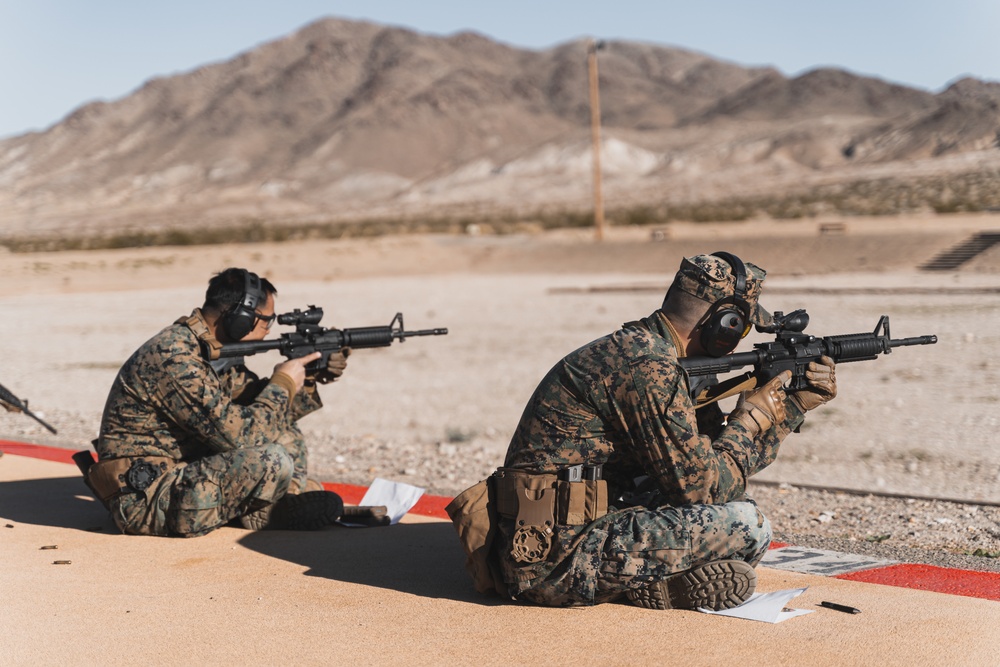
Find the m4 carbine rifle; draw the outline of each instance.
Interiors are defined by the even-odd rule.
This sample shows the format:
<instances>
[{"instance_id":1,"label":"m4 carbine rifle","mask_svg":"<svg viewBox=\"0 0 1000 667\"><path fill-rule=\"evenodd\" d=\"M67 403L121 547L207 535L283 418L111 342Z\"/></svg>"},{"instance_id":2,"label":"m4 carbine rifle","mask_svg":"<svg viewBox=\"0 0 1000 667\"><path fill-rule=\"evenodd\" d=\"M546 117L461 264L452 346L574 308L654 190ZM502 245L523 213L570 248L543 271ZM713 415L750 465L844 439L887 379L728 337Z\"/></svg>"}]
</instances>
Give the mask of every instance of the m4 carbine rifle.
<instances>
[{"instance_id":1,"label":"m4 carbine rifle","mask_svg":"<svg viewBox=\"0 0 1000 667\"><path fill-rule=\"evenodd\" d=\"M792 372L792 378L785 388L790 392L805 389L808 385L805 375L808 364L824 355L832 358L835 363L874 360L881 354L888 354L896 347L933 344L937 342L936 334L900 339L891 339L889 329L889 318L886 314L881 317L872 333L836 335L819 338L803 333L810 319L805 310L800 309L785 315L779 311L774 313L772 325L756 327L759 332L777 334L774 341L755 344L753 351L718 357L683 357L678 361L690 377L711 376L721 374L752 365L754 369L742 375L708 387L696 392L696 404L700 407L742 391L762 386L774 377L787 370Z\"/></svg>"},{"instance_id":2,"label":"m4 carbine rifle","mask_svg":"<svg viewBox=\"0 0 1000 667\"><path fill-rule=\"evenodd\" d=\"M354 349L361 348L388 347L396 340L403 342L410 337L448 334L448 330L444 328L410 331L404 329L402 313L397 313L389 325L340 329L324 328L319 323L323 316L323 308L310 305L306 311L297 310L279 315L277 320L280 325L295 325L295 331L282 334L276 339L226 344L219 348L219 358L234 358L247 356L275 349L288 359L303 357L317 351L322 353L321 357L306 366L307 374L325 370L331 355L346 347Z\"/></svg>"},{"instance_id":3,"label":"m4 carbine rifle","mask_svg":"<svg viewBox=\"0 0 1000 667\"><path fill-rule=\"evenodd\" d=\"M22 412L27 416L33 419L43 426L53 434L57 433L56 429L42 419L28 408L28 403L27 399L21 400L0 384L0 403L6 409L11 412Z\"/></svg>"}]
</instances>

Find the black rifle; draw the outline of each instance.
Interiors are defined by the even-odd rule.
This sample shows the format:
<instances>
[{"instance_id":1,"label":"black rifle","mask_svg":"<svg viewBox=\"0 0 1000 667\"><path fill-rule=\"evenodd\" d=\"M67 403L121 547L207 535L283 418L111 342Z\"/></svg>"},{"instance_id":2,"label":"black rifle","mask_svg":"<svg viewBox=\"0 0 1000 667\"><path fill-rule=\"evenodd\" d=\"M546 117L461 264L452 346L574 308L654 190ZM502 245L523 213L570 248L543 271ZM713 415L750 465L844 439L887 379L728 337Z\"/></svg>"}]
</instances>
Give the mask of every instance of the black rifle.
<instances>
[{"instance_id":1,"label":"black rifle","mask_svg":"<svg viewBox=\"0 0 1000 667\"><path fill-rule=\"evenodd\" d=\"M0 402L8 411L15 412L22 412L39 423L55 435L57 433L56 429L42 419L28 408L28 403L27 398L23 401L19 399L4 387L0 384Z\"/></svg>"},{"instance_id":2,"label":"black rifle","mask_svg":"<svg viewBox=\"0 0 1000 667\"><path fill-rule=\"evenodd\" d=\"M679 363L691 377L718 375L751 365L755 369L743 375L709 387L700 391L696 398L699 405L707 404L743 390L761 386L786 370L791 371L793 377L785 388L790 392L805 389L808 385L805 375L808 364L826 355L838 363L877 359L879 354L888 354L896 347L933 344L938 341L935 335L896 339L890 337L888 315L882 315L873 333L836 335L819 338L803 333L810 319L806 311L800 309L785 315L781 311L774 312L774 324L756 327L759 332L776 334L775 341L755 344L753 351L733 354L717 358L709 357L696 357L680 358Z\"/></svg>"},{"instance_id":3,"label":"black rifle","mask_svg":"<svg viewBox=\"0 0 1000 667\"><path fill-rule=\"evenodd\" d=\"M319 351L323 355L306 366L307 374L325 370L330 356L345 347L354 349L390 346L395 339L405 343L406 338L419 336L444 335L449 331L445 328L411 331L404 330L402 313L397 313L388 326L330 329L318 325L323 316L323 308L311 306L304 312L298 309L278 316L278 324L296 326L295 332L284 333L277 339L225 344L219 350L219 358L233 358L247 356L271 350L277 350L287 358L298 358Z\"/></svg>"}]
</instances>

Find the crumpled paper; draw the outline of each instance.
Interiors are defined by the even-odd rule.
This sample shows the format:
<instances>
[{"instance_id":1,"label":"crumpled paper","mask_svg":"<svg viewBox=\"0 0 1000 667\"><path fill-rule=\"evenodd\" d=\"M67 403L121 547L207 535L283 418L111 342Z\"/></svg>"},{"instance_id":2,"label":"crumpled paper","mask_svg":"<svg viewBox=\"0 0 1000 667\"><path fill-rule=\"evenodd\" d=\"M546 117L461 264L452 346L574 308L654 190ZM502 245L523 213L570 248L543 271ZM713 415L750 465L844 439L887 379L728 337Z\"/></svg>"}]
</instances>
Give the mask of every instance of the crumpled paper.
<instances>
[{"instance_id":1,"label":"crumpled paper","mask_svg":"<svg viewBox=\"0 0 1000 667\"><path fill-rule=\"evenodd\" d=\"M805 592L808 588L798 588L766 593L755 592L751 597L739 606L729 609L716 611L702 608L697 610L704 613L741 618L775 624L794 617L810 613L815 610L795 609L788 609L786 606L789 601Z\"/></svg>"}]
</instances>

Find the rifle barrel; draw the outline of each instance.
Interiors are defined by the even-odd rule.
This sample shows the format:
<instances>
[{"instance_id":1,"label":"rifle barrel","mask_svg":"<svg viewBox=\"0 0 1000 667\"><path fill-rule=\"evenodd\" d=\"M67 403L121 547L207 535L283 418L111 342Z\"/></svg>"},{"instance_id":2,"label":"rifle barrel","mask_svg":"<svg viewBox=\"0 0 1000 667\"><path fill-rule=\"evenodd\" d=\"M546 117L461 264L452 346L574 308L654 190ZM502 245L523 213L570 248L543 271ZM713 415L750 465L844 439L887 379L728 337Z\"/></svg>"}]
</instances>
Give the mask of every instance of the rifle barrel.
<instances>
[{"instance_id":1,"label":"rifle barrel","mask_svg":"<svg viewBox=\"0 0 1000 667\"><path fill-rule=\"evenodd\" d=\"M936 344L937 342L937 335L925 335L927 336L912 337L901 339L893 339L889 341L890 347L895 347L921 345Z\"/></svg>"},{"instance_id":2,"label":"rifle barrel","mask_svg":"<svg viewBox=\"0 0 1000 667\"><path fill-rule=\"evenodd\" d=\"M57 434L57 430L29 409L27 399L22 400L0 384L0 400L9 405L14 409L21 412L37 422L54 434Z\"/></svg>"},{"instance_id":3,"label":"rifle barrel","mask_svg":"<svg viewBox=\"0 0 1000 667\"><path fill-rule=\"evenodd\" d=\"M399 331L397 334L400 339L408 337L417 336L446 335L448 332L448 328L435 328L433 329L429 329L413 331Z\"/></svg>"},{"instance_id":4,"label":"rifle barrel","mask_svg":"<svg viewBox=\"0 0 1000 667\"><path fill-rule=\"evenodd\" d=\"M35 420L49 431L54 434L58 433L56 429L38 416L34 413L30 411L25 408L23 411L26 415Z\"/></svg>"}]
</instances>

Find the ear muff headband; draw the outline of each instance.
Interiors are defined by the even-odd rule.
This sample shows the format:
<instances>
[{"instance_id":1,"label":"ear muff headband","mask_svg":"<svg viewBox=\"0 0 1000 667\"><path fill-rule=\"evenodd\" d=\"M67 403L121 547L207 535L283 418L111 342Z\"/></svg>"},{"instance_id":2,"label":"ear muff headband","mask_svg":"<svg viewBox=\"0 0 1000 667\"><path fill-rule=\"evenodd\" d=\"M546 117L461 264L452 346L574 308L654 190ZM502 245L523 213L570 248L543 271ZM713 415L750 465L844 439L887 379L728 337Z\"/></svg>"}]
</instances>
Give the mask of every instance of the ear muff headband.
<instances>
[{"instance_id":1,"label":"ear muff headband","mask_svg":"<svg viewBox=\"0 0 1000 667\"><path fill-rule=\"evenodd\" d=\"M712 356L723 356L735 349L741 339L748 334L751 326L751 305L746 301L747 285L747 273L745 265L739 258L729 252L717 252L712 255L723 259L732 267L734 276L734 295L718 300L710 309L702 326L700 341L704 349Z\"/></svg>"},{"instance_id":2,"label":"ear muff headband","mask_svg":"<svg viewBox=\"0 0 1000 667\"><path fill-rule=\"evenodd\" d=\"M244 285L243 294L239 303L222 315L222 320L223 329L231 340L238 341L250 333L255 327L257 318L256 313L256 307L267 298L261 286L261 281L257 275L249 271L244 271Z\"/></svg>"},{"instance_id":3,"label":"ear muff headband","mask_svg":"<svg viewBox=\"0 0 1000 667\"><path fill-rule=\"evenodd\" d=\"M741 259L731 253L720 251L711 254L728 262L733 269L735 281L735 293L737 297L745 300L747 287L747 273L746 268Z\"/></svg>"}]
</instances>

